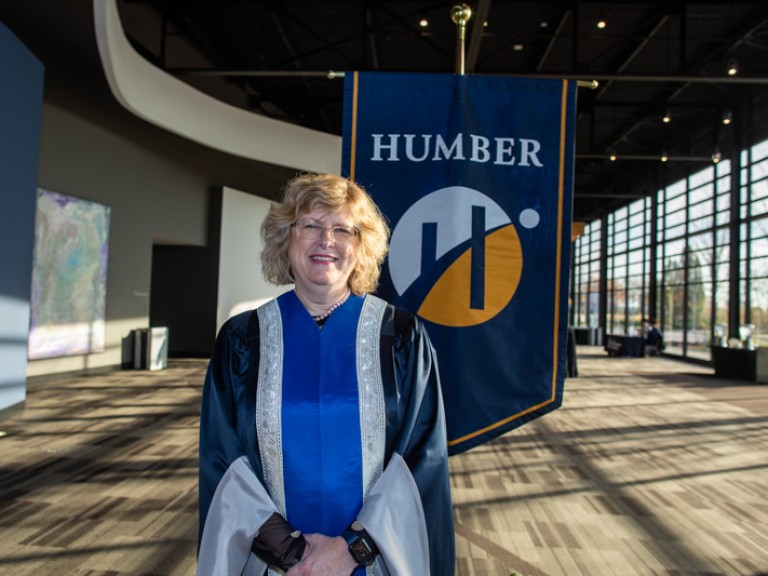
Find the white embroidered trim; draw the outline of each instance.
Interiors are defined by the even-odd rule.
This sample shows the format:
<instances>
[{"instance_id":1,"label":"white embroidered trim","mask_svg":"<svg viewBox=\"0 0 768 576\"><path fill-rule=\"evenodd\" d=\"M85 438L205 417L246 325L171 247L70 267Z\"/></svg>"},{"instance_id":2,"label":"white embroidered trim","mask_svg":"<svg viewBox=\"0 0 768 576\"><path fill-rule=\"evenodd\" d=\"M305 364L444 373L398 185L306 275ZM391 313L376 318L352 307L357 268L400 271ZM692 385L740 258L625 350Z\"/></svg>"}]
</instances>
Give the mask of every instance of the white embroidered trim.
<instances>
[{"instance_id":1,"label":"white embroidered trim","mask_svg":"<svg viewBox=\"0 0 768 576\"><path fill-rule=\"evenodd\" d=\"M382 473L386 434L386 410L381 371L380 341L381 327L386 302L376 296L366 295L358 326L357 341L357 367L363 471L363 494L366 498L371 487Z\"/></svg>"},{"instance_id":2,"label":"white embroidered trim","mask_svg":"<svg viewBox=\"0 0 768 576\"><path fill-rule=\"evenodd\" d=\"M286 515L281 437L281 414L280 405L282 390L283 339L281 317L277 300L272 300L258 309L260 329L260 361L256 405L258 441L266 487L281 515ZM380 361L380 338L383 315L387 305L381 298L368 295L365 299L358 326L356 348L358 385L363 466L363 487L364 499L383 470L386 433L386 410ZM366 568L366 576L377 576L382 574L377 562ZM280 576L270 568L269 576Z\"/></svg>"},{"instance_id":3,"label":"white embroidered trim","mask_svg":"<svg viewBox=\"0 0 768 576\"><path fill-rule=\"evenodd\" d=\"M256 419L257 435L265 483L268 491L281 515L286 516L285 494L283 480L283 461L281 435L281 410L283 351L283 339L281 318L278 304L275 299L258 308L260 332L260 354L256 406Z\"/></svg>"}]
</instances>

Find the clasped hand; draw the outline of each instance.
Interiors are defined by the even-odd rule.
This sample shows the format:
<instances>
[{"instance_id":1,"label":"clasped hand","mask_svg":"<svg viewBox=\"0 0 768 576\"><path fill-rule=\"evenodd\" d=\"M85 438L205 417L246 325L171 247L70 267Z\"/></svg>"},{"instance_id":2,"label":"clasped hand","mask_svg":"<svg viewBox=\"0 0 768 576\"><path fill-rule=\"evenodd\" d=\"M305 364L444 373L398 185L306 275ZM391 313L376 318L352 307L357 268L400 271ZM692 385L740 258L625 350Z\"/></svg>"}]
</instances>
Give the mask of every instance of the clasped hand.
<instances>
[{"instance_id":1,"label":"clasped hand","mask_svg":"<svg viewBox=\"0 0 768 576\"><path fill-rule=\"evenodd\" d=\"M346 541L340 537L333 538L320 534L305 534L304 536L308 544L301 561L292 567L286 572L286 576L350 576L357 566L349 552Z\"/></svg>"}]
</instances>

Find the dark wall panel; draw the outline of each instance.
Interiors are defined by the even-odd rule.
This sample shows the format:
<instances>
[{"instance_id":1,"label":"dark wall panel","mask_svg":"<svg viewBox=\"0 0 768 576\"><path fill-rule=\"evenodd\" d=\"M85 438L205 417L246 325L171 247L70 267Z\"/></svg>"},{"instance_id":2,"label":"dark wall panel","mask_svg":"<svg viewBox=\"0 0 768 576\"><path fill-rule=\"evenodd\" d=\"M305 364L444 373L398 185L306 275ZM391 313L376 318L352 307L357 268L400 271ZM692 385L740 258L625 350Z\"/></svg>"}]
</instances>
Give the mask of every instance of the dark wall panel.
<instances>
[{"instance_id":1,"label":"dark wall panel","mask_svg":"<svg viewBox=\"0 0 768 576\"><path fill-rule=\"evenodd\" d=\"M205 247L192 247L154 244L153 249L150 308L149 314L151 326L164 326L169 328L169 355L173 357L209 357L216 334L218 287L219 250L221 230L222 188L215 188L210 191L207 242Z\"/></svg>"}]
</instances>

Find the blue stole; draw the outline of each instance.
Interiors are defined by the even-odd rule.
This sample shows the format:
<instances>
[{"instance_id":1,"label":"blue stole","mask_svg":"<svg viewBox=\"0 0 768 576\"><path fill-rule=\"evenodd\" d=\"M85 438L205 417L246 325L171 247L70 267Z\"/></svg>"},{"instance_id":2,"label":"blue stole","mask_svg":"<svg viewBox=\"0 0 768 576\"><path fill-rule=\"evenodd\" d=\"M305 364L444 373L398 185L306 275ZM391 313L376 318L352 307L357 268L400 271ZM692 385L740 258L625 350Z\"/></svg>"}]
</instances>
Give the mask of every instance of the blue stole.
<instances>
[{"instance_id":1,"label":"blue stole","mask_svg":"<svg viewBox=\"0 0 768 576\"><path fill-rule=\"evenodd\" d=\"M305 533L321 533L332 537L337 536L356 518L363 501L363 481L359 399L356 360L357 327L364 299L353 295L329 316L320 329L294 292L289 291L278 298L283 328L282 438L284 483L287 521L295 528Z\"/></svg>"}]
</instances>

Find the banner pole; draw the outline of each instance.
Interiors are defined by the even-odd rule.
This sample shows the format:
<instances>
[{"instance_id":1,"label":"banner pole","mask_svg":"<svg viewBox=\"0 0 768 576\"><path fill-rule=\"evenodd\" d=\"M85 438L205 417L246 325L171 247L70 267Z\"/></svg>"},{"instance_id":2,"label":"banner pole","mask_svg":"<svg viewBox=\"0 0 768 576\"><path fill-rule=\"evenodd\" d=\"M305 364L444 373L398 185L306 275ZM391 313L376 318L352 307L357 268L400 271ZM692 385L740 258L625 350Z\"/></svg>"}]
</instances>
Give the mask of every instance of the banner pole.
<instances>
[{"instance_id":1,"label":"banner pole","mask_svg":"<svg viewBox=\"0 0 768 576\"><path fill-rule=\"evenodd\" d=\"M472 15L471 8L465 4L453 6L451 12L451 19L457 27L456 67L456 73L460 75L465 75L465 39L466 25Z\"/></svg>"}]
</instances>

